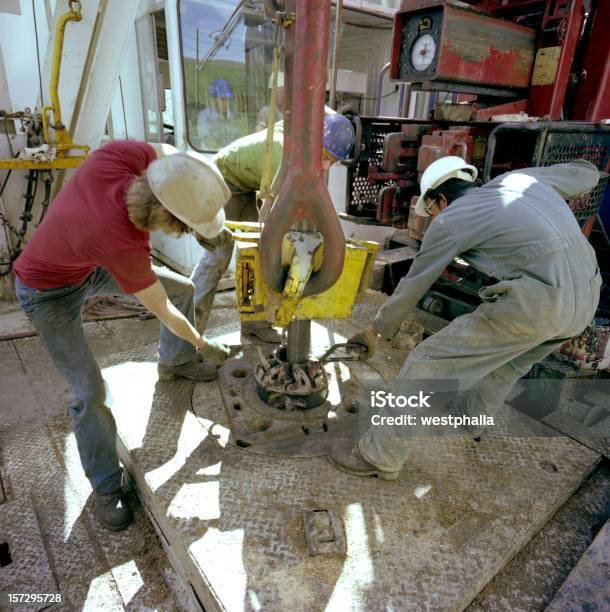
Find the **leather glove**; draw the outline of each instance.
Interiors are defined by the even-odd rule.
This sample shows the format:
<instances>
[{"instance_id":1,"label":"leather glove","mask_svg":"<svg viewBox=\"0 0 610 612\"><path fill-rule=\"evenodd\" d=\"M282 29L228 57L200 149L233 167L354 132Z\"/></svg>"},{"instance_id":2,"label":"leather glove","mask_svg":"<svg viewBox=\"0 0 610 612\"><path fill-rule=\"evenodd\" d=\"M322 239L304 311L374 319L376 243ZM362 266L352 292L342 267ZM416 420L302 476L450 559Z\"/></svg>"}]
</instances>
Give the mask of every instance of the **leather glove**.
<instances>
[{"instance_id":1,"label":"leather glove","mask_svg":"<svg viewBox=\"0 0 610 612\"><path fill-rule=\"evenodd\" d=\"M213 364L218 365L222 364L231 354L230 348L222 342L216 340L204 338L205 344L204 348L198 350L205 360Z\"/></svg>"},{"instance_id":2,"label":"leather glove","mask_svg":"<svg viewBox=\"0 0 610 612\"><path fill-rule=\"evenodd\" d=\"M208 251L214 251L216 248L225 246L233 243L233 233L228 227L223 227L218 236L214 238L206 238L195 232L195 236L200 245Z\"/></svg>"},{"instance_id":3,"label":"leather glove","mask_svg":"<svg viewBox=\"0 0 610 612\"><path fill-rule=\"evenodd\" d=\"M379 335L375 329L371 327L368 327L352 336L348 340L349 343L356 343L364 345L366 348L359 353L359 359L363 361L368 361L375 353L379 345Z\"/></svg>"},{"instance_id":4,"label":"leather glove","mask_svg":"<svg viewBox=\"0 0 610 612\"><path fill-rule=\"evenodd\" d=\"M391 341L392 348L403 350L407 349L411 350L423 341L424 331L423 326L416 322L411 320L406 320L401 325L398 331Z\"/></svg>"}]
</instances>

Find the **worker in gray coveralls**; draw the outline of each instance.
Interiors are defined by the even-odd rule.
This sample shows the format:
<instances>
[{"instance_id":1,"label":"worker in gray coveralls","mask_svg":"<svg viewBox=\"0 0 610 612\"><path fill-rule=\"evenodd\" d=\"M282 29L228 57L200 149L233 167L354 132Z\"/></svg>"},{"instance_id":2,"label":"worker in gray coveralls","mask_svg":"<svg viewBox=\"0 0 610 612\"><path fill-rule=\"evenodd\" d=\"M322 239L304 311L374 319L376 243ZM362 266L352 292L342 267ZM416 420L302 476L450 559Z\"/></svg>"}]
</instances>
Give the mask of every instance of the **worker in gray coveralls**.
<instances>
[{"instance_id":1,"label":"worker in gray coveralls","mask_svg":"<svg viewBox=\"0 0 610 612\"><path fill-rule=\"evenodd\" d=\"M368 347L360 358L367 359L376 351L379 335L391 340L408 315L454 257L459 256L475 268L499 281L480 290L479 294L483 302L474 312L460 317L413 349L394 383L393 393L407 396L441 388L452 380L460 394L467 389L469 414L485 414L502 405L514 384L537 362L561 346L568 339L581 333L594 317L599 301L601 280L594 252L564 199L591 191L599 181L599 171L590 163L582 160L547 167L531 168L505 173L480 187L474 187L477 170L455 155L437 160L424 171L416 214L434 217L408 273L378 313L370 326L349 340ZM339 469L354 475L395 479L415 442L402 432L409 428L371 426L354 447L337 447L329 460ZM382 416L397 416L409 411L399 407L380 410ZM438 404L431 409L438 414L448 408ZM422 407L420 414L429 414L430 409Z\"/></svg>"}]
</instances>

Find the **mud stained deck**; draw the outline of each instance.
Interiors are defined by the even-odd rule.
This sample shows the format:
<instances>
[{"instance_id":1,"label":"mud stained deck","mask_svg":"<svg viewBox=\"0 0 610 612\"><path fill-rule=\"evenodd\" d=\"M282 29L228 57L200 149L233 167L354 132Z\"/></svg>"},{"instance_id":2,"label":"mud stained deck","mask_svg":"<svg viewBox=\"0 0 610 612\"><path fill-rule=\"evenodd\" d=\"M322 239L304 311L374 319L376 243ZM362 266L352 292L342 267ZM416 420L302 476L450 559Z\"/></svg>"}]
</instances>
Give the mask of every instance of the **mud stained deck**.
<instances>
[{"instance_id":1,"label":"mud stained deck","mask_svg":"<svg viewBox=\"0 0 610 612\"><path fill-rule=\"evenodd\" d=\"M549 436L544 426L519 416L519 437L455 436L421 439L397 482L355 478L336 471L324 458L283 459L258 455L236 446L230 436L218 383L157 382L155 344L144 347L108 353L101 360L114 400L112 408L117 420L120 453L175 565L206 610L308 610L462 609L543 526L596 466L600 455L567 438ZM303 523L303 510L332 509L341 517L347 532L346 558L308 555ZM378 305L377 298L370 295L351 321L315 322L311 331L315 355L369 321ZM241 342L234 310L225 311L209 334L234 344ZM390 379L399 369L406 354L384 347L372 363Z\"/></svg>"}]
</instances>

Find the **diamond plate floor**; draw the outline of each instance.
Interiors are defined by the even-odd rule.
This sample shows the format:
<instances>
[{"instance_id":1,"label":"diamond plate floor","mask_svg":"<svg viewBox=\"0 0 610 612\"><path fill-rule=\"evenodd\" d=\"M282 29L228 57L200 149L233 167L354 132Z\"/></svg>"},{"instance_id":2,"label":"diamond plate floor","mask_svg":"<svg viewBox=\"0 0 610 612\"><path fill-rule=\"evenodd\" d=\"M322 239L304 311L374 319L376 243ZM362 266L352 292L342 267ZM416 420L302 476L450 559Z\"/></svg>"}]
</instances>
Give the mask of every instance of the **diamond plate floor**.
<instances>
[{"instance_id":1,"label":"diamond plate floor","mask_svg":"<svg viewBox=\"0 0 610 612\"><path fill-rule=\"evenodd\" d=\"M51 607L64 610L156 610L169 612L178 609L177 601L164 582L176 582L175 574L135 494L130 494L129 501L135 515L135 523L120 534L110 534L100 527L92 512L91 488L82 471L74 438L66 411L69 398L65 384L53 367L38 338L33 337L20 340L0 342L0 362L3 372L0 397L0 475L6 498L4 504L0 494L0 542L8 543L12 562L0 568L0 590L25 593L61 593L62 603ZM121 322L106 322L86 325L86 334L98 355L112 347L138 346L138 337L144 336L147 343L157 332L157 325L152 322L140 323L135 333L132 324ZM29 609L42 609L44 604Z\"/></svg>"},{"instance_id":2,"label":"diamond plate floor","mask_svg":"<svg viewBox=\"0 0 610 612\"><path fill-rule=\"evenodd\" d=\"M113 392L121 455L137 484L139 493L175 569L207 610L300 610L463 609L569 498L596 465L600 455L569 439L559 437L481 438L480 442L464 437L424 440L396 483L357 479L335 471L323 458L281 459L256 455L232 444L217 383L158 383L156 372L156 322L111 321L88 326L88 338ZM15 425L2 440L3 467L9 478L9 500L30 496L36 508L48 558L59 586L65 591L69 609L98 606L108 609L132 608L176 609L177 603L163 597L162 577L167 568L146 562L157 539L130 530L112 539L105 538L90 515L89 489L80 468L64 410L69 398L64 383L54 370L37 337L14 341L18 360L5 348L15 381L22 375L48 424ZM346 558L309 556L301 517L303 510L334 509L344 522L347 540ZM372 318L384 296L370 294L351 320L313 323L314 353L320 353ZM235 312L228 301L211 314L211 334L236 344L240 342ZM372 360L372 365L388 379L397 374L406 354L385 349ZM522 428L540 432L541 426L523 417ZM142 587L134 592L133 566L142 576ZM148 522L139 512L140 527Z\"/></svg>"},{"instance_id":3,"label":"diamond plate floor","mask_svg":"<svg viewBox=\"0 0 610 612\"><path fill-rule=\"evenodd\" d=\"M292 459L263 457L235 446L230 438L218 383L157 382L154 344L145 349L123 350L103 357L104 375L112 389L122 456L177 565L206 609L327 610L409 609L462 610L552 516L596 466L600 455L567 438L536 436L474 439L456 436L423 440L397 482L362 480L337 472L322 458ZM303 526L303 510L334 509L346 525L347 557L313 557L308 554ZM318 322L313 325L314 354L340 340L370 318L379 304L371 297L351 321ZM397 372L405 357L399 351L382 350L372 362L388 378ZM229 311L210 334L234 344L239 343L238 323ZM522 427L538 433L544 426L522 417Z\"/></svg>"},{"instance_id":4,"label":"diamond plate floor","mask_svg":"<svg viewBox=\"0 0 610 612\"><path fill-rule=\"evenodd\" d=\"M565 610L610 610L610 521L607 521L589 548L573 570L568 578L547 609L551 612L561 612Z\"/></svg>"}]
</instances>

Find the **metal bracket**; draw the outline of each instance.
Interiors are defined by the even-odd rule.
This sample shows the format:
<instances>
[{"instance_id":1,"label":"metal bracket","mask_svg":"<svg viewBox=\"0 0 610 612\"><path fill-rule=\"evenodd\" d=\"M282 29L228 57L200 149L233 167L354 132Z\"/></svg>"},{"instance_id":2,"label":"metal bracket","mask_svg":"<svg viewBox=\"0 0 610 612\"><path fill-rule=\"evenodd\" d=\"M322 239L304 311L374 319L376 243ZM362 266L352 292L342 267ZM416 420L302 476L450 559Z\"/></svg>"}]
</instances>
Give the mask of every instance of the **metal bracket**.
<instances>
[{"instance_id":1,"label":"metal bracket","mask_svg":"<svg viewBox=\"0 0 610 612\"><path fill-rule=\"evenodd\" d=\"M345 556L347 552L347 545L345 532L343 524L336 511L325 509L317 509L313 510L308 510L303 512L305 534L309 553L312 555L336 555Z\"/></svg>"},{"instance_id":2,"label":"metal bracket","mask_svg":"<svg viewBox=\"0 0 610 612\"><path fill-rule=\"evenodd\" d=\"M359 361L359 355L362 352L366 352L366 346L360 343L351 343L340 343L332 345L318 360L321 363L341 361ZM335 357L331 357L332 354L339 349L343 349L347 353L354 351L355 354L340 355Z\"/></svg>"}]
</instances>

